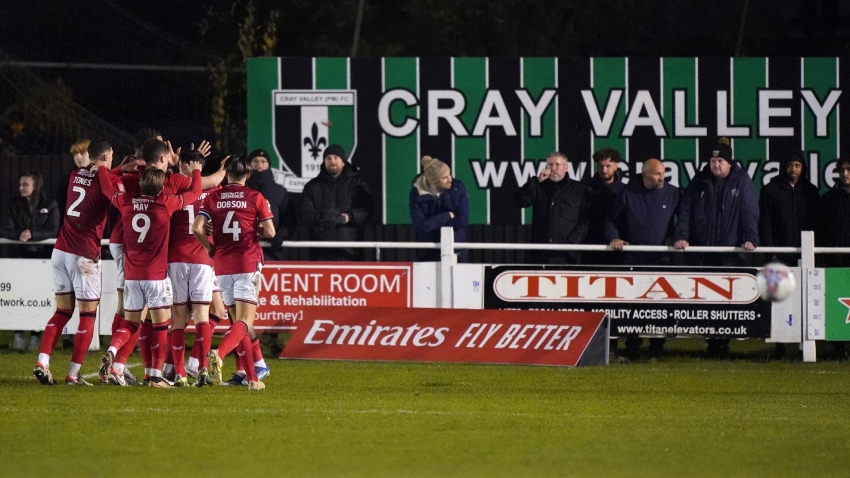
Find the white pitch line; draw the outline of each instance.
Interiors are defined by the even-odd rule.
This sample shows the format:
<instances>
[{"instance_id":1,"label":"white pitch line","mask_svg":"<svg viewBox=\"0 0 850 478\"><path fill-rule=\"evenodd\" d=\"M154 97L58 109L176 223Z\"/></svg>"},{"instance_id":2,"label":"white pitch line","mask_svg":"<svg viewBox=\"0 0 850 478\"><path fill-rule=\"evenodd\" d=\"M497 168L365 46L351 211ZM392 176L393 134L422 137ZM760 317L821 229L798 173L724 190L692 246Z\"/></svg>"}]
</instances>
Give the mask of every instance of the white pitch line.
<instances>
[{"instance_id":1,"label":"white pitch line","mask_svg":"<svg viewBox=\"0 0 850 478\"><path fill-rule=\"evenodd\" d=\"M711 415L653 416L641 416L630 414L550 414L536 413L428 410L392 409L308 409L296 410L290 409L285 413L294 413L306 415L420 415L450 417L516 417L549 420L556 418L584 420L648 420L652 421L667 420L697 421L716 420L751 421L779 421L788 422L806 419L805 418L782 416L765 416L761 417L745 415L715 416ZM111 410L102 413L140 413L149 412L167 414L183 414L187 413L187 408L151 407L144 407L138 408L128 407L122 410ZM264 408L250 409L230 408L218 409L222 413L253 413L260 414L279 413L281 409ZM21 407L0 407L0 412L7 413L31 412L46 413L55 412L66 413L62 409L21 409ZM100 413L101 409L77 410L88 413Z\"/></svg>"}]
</instances>

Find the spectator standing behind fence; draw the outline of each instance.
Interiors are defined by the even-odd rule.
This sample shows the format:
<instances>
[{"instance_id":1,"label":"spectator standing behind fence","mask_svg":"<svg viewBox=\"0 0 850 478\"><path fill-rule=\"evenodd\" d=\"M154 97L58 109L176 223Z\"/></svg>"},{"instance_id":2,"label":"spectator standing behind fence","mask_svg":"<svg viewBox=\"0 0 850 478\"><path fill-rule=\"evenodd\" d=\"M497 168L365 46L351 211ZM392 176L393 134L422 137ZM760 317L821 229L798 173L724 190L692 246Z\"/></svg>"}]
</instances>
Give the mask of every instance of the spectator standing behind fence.
<instances>
[{"instance_id":1,"label":"spectator standing behind fence","mask_svg":"<svg viewBox=\"0 0 850 478\"><path fill-rule=\"evenodd\" d=\"M55 196L60 212L60 218L64 217L67 206L67 190L68 183L73 172L80 168L87 167L90 163L89 156L87 150L90 140L88 139L81 139L74 143L71 147L69 151L73 156L74 168L64 171L56 188Z\"/></svg>"},{"instance_id":2,"label":"spectator standing behind fence","mask_svg":"<svg viewBox=\"0 0 850 478\"><path fill-rule=\"evenodd\" d=\"M836 171L838 175L838 180L833 188L823 194L820 201L816 221L816 245L822 247L850 247L850 158L839 158L836 163ZM824 254L822 264L826 267L850 267L850 254ZM836 359L845 360L849 358L846 351L847 342L832 342Z\"/></svg>"},{"instance_id":3,"label":"spectator standing behind fence","mask_svg":"<svg viewBox=\"0 0 850 478\"><path fill-rule=\"evenodd\" d=\"M766 247L801 247L801 232L814 230L818 203L820 199L818 188L809 181L808 170L802 153L794 152L780 162L779 174L775 177L761 190L759 204L759 227L760 245ZM799 254L780 254L774 258L792 267L797 265ZM785 344L777 343L769 359L775 360L784 358L786 353Z\"/></svg>"},{"instance_id":4,"label":"spectator standing behind fence","mask_svg":"<svg viewBox=\"0 0 850 478\"><path fill-rule=\"evenodd\" d=\"M680 189L665 183L665 167L661 161L653 158L648 160L643 164L641 176L633 180L617 194L611 206L606 222L606 237L612 249L621 251L625 245L665 245L672 241L676 213L680 199ZM623 255L623 262L628 265L669 264L669 256L663 253L660 258L656 253L628 252ZM642 339L638 337L626 337L626 358L633 360L639 358ZM665 342L665 338L650 338L650 353L653 358L660 358Z\"/></svg>"},{"instance_id":5,"label":"spectator standing behind fence","mask_svg":"<svg viewBox=\"0 0 850 478\"><path fill-rule=\"evenodd\" d=\"M537 177L530 178L515 194L513 199L516 206L523 208L533 207L532 218L532 242L542 244L580 244L586 239L588 228L588 210L589 204L587 187L582 184L567 177L568 159L563 153L557 152L548 155L546 166ZM533 262L554 264L563 263L574 264L578 262L578 253L569 251L533 251L529 257Z\"/></svg>"},{"instance_id":6,"label":"spectator standing behind fence","mask_svg":"<svg viewBox=\"0 0 850 478\"><path fill-rule=\"evenodd\" d=\"M304 186L299 214L299 223L309 227L309 239L317 241L356 241L362 239L362 227L369 219L373 211L373 200L367 184L358 174L358 168L347 162L344 150L340 145L332 144L323 151L323 162L318 176L312 179ZM310 248L310 260L343 261L357 260L362 254L352 248Z\"/></svg>"},{"instance_id":7,"label":"spectator standing behind fence","mask_svg":"<svg viewBox=\"0 0 850 478\"><path fill-rule=\"evenodd\" d=\"M590 244L607 244L605 226L609 210L615 197L625 186L621 179L618 167L622 159L620 152L612 147L605 147L593 153L593 160L596 166L596 174L585 182L589 192L588 234L585 243ZM590 264L603 264L607 265L620 263L621 259L618 254L607 252L588 252L583 255L583 263Z\"/></svg>"},{"instance_id":8,"label":"spectator standing behind fence","mask_svg":"<svg viewBox=\"0 0 850 478\"><path fill-rule=\"evenodd\" d=\"M709 163L691 180L682 197L674 237L676 249L685 249L690 246L733 246L753 250L759 245L758 225L759 219L758 200L752 180L741 167L733 162L733 153L727 138L720 138L712 153ZM687 257L690 263L696 265L738 267L746 265L744 258L737 254L722 254L718 253ZM729 339L708 339L708 354L716 358L727 359L729 352Z\"/></svg>"},{"instance_id":9,"label":"spectator standing behind fence","mask_svg":"<svg viewBox=\"0 0 850 478\"><path fill-rule=\"evenodd\" d=\"M416 240L423 242L441 242L441 227L452 227L454 231L454 242L466 242L469 217L469 197L464 184L458 179L452 177L449 166L438 159L425 156L421 159L422 172L414 178L409 198L410 213ZM440 261L440 249L422 249L415 252L419 261ZM468 258L468 250L457 250L458 262L466 262Z\"/></svg>"},{"instance_id":10,"label":"spectator standing behind fence","mask_svg":"<svg viewBox=\"0 0 850 478\"><path fill-rule=\"evenodd\" d=\"M47 197L43 189L43 180L41 174L36 171L29 171L22 174L19 179L19 195L14 196L11 200L8 208L2 218L2 223L0 227L0 237L11 240L26 242L56 238L58 234L60 223L58 206L56 201ZM15 246L11 252L13 257L26 258L49 258L53 248L46 246L25 246ZM24 331L14 331L13 349L24 351ZM30 337L29 350L38 350L40 333L33 332Z\"/></svg>"},{"instance_id":11,"label":"spectator standing behind fence","mask_svg":"<svg viewBox=\"0 0 850 478\"><path fill-rule=\"evenodd\" d=\"M270 240L271 246L269 250L272 259L277 259L282 243L287 238L287 229L281 225L289 202L288 192L284 187L276 182L270 166L268 153L264 150L256 149L249 156L252 172L246 183L247 187L259 191L269 202L272 211L274 215L273 222L276 232L275 237Z\"/></svg>"}]
</instances>

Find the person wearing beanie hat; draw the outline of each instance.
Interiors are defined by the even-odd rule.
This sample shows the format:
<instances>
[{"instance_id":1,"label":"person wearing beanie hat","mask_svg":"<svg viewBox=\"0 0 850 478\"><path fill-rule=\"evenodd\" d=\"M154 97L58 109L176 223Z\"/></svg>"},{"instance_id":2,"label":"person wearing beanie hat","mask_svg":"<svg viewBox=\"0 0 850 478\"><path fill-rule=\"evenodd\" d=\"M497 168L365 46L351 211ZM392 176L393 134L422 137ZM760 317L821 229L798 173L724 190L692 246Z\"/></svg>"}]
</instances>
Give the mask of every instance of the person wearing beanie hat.
<instances>
[{"instance_id":1,"label":"person wearing beanie hat","mask_svg":"<svg viewBox=\"0 0 850 478\"><path fill-rule=\"evenodd\" d=\"M288 237L290 231L294 229L294 212L289 207L289 195L284 186L276 182L273 171L270 167L270 157L266 150L256 149L249 154L252 172L246 183L246 187L259 191L267 200L274 215L273 222L276 232L275 237L270 240L270 247L263 249L267 260L280 260L281 246L282 242ZM286 214L288 209L290 213Z\"/></svg>"},{"instance_id":2,"label":"person wearing beanie hat","mask_svg":"<svg viewBox=\"0 0 850 478\"><path fill-rule=\"evenodd\" d=\"M731 164L733 161L733 154L732 149L730 145L730 141L726 137L721 137L713 148L711 158L722 158L727 162Z\"/></svg>"},{"instance_id":3,"label":"person wearing beanie hat","mask_svg":"<svg viewBox=\"0 0 850 478\"><path fill-rule=\"evenodd\" d=\"M751 251L759 245L759 214L758 199L753 182L740 165L734 163L732 149L727 138L721 138L711 152L710 161L691 181L684 192L680 204L677 223L673 234L674 248L685 249L691 246L728 246L741 247ZM752 262L752 255L728 254L690 254L685 257L692 265L711 266L740 267ZM707 338L709 355L721 359L729 358L729 339Z\"/></svg>"},{"instance_id":4,"label":"person wearing beanie hat","mask_svg":"<svg viewBox=\"0 0 850 478\"><path fill-rule=\"evenodd\" d=\"M304 186L301 203L298 212L298 223L309 227L309 240L326 241L356 241L362 239L364 226L373 214L374 204L368 185L359 175L359 170L347 162L344 149L339 144L331 144L323 152L323 161L319 174ZM310 248L309 260L342 261L358 260L359 250L348 248Z\"/></svg>"},{"instance_id":5,"label":"person wearing beanie hat","mask_svg":"<svg viewBox=\"0 0 850 478\"><path fill-rule=\"evenodd\" d=\"M468 193L462 181L452 178L449 166L435 157L425 156L420 161L422 172L413 179L413 185L409 197L409 204L411 219L417 242L440 242L441 227L453 227L455 242L466 242L470 208ZM439 250L431 249L416 250L418 261L440 261ZM467 262L468 250L457 250L458 262Z\"/></svg>"},{"instance_id":6,"label":"person wearing beanie hat","mask_svg":"<svg viewBox=\"0 0 850 478\"><path fill-rule=\"evenodd\" d=\"M759 230L761 245L768 247L801 247L801 231L814 230L818 204L820 200L818 188L810 183L804 156L801 152L792 151L780 161L778 174L760 191L759 207L760 211ZM793 267L797 265L798 254L781 254L772 258ZM785 357L785 345L779 342L769 359L781 359Z\"/></svg>"}]
</instances>

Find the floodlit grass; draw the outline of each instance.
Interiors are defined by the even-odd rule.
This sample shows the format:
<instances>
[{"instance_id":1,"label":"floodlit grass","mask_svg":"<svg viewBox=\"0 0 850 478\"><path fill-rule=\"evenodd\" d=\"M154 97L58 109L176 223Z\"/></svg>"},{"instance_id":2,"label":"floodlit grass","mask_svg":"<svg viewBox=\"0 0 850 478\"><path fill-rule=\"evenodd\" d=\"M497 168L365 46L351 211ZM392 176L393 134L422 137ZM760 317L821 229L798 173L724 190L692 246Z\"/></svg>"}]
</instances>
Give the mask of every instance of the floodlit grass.
<instances>
[{"instance_id":1,"label":"floodlit grass","mask_svg":"<svg viewBox=\"0 0 850 478\"><path fill-rule=\"evenodd\" d=\"M850 366L842 363L761 363L755 360L711 362L680 354L661 362L578 369L474 365L271 361L273 372L263 393L249 393L244 387L160 390L144 388L40 386L30 374L34 356L0 353L0 476L201 476L706 476L847 476L850 465ZM54 374L63 377L70 354L58 353L53 359ZM89 354L83 373L95 373L99 355Z\"/></svg>"}]
</instances>

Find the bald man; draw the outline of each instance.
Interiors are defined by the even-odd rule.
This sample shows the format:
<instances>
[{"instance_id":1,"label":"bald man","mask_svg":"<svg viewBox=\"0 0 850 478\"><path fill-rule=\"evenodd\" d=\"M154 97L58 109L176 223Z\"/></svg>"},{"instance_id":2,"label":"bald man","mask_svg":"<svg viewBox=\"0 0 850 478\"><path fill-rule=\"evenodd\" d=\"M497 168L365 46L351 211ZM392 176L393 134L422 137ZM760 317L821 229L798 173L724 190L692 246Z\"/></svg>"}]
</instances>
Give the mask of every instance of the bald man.
<instances>
[{"instance_id":1,"label":"bald man","mask_svg":"<svg viewBox=\"0 0 850 478\"><path fill-rule=\"evenodd\" d=\"M679 189L665 182L665 167L660 160L653 158L645 162L640 176L631 182L617 194L611 207L606 223L606 234L610 247L615 250L622 250L625 245L663 245L672 243L674 220L680 197ZM624 254L624 264L631 265L669 264L668 254L631 252ZM641 338L631 337L626 340L626 359L635 360L640 357ZM653 357L659 357L663 349L664 339L650 339L650 352Z\"/></svg>"}]
</instances>

